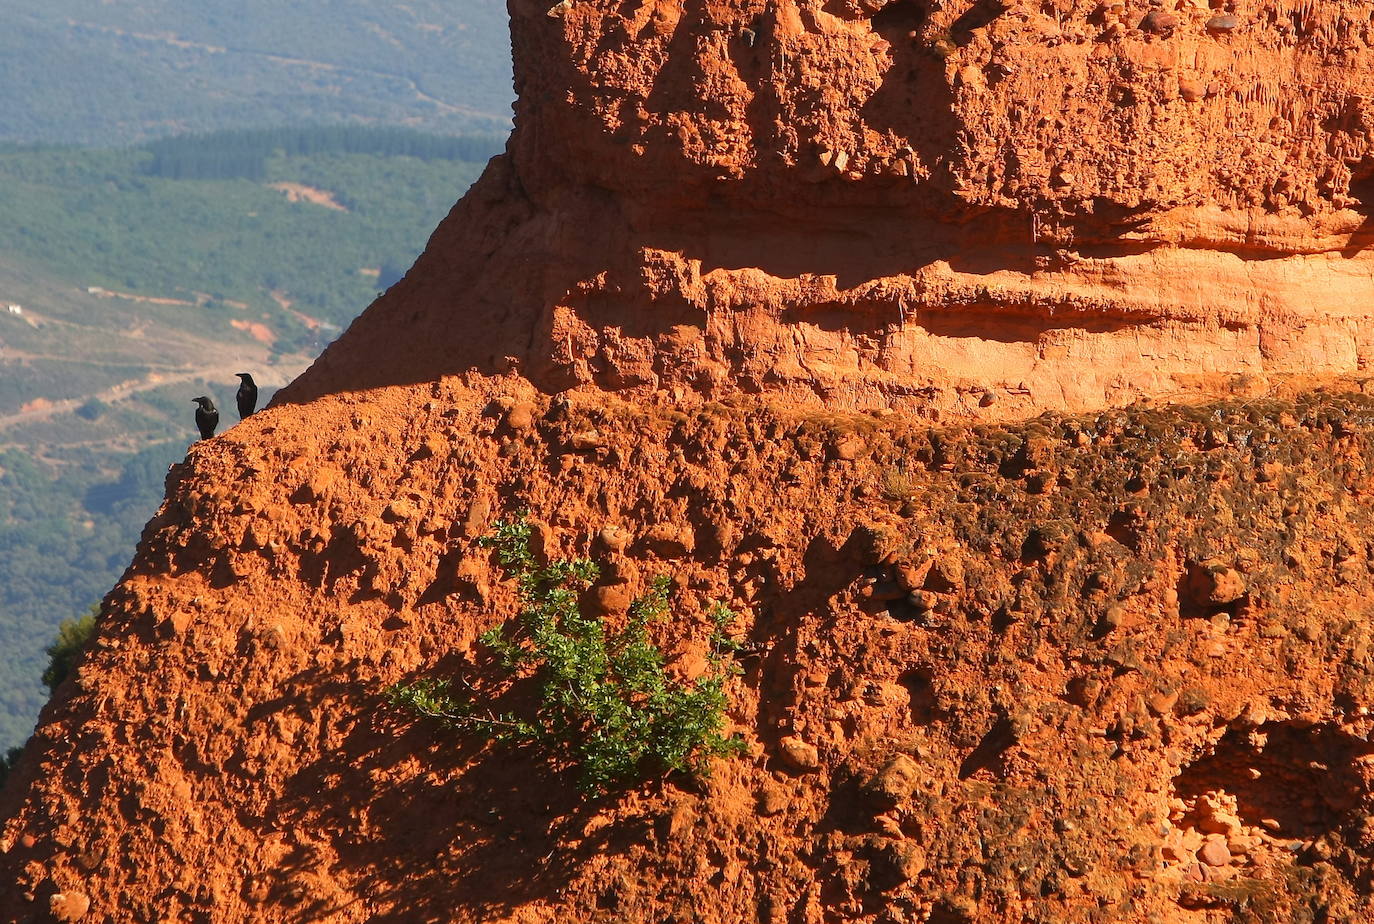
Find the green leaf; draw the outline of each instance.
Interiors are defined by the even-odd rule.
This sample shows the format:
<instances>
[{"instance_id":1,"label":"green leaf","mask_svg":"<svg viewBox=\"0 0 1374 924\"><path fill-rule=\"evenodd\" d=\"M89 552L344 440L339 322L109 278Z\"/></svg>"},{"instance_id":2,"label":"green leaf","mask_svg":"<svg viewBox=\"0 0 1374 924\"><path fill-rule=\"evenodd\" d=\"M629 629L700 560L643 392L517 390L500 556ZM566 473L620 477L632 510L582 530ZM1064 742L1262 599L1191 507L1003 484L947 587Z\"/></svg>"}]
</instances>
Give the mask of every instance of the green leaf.
<instances>
[{"instance_id":1,"label":"green leaf","mask_svg":"<svg viewBox=\"0 0 1374 924\"><path fill-rule=\"evenodd\" d=\"M709 612L711 655L707 674L691 684L667 676L664 656L649 636L648 625L663 618L669 610L673 584L667 575L653 579L645 593L632 602L624 627L610 633L602 619L584 615L578 605L580 592L600 574L597 565L588 559L560 560L539 567L530 547L531 530L523 515L498 522L478 543L493 550L499 563L517 581L523 606L513 626L495 626L480 635L480 642L494 651L507 669L532 668L542 696L529 717L483 714L467 698L455 694L449 682L428 678L389 688L386 696L395 706L454 727L480 732L500 741L542 742L580 767L583 789L599 793L662 772L707 773L710 759L741 753L743 740L725 736L726 680L740 671L726 656L738 646L723 633L735 614L719 604Z\"/></svg>"}]
</instances>

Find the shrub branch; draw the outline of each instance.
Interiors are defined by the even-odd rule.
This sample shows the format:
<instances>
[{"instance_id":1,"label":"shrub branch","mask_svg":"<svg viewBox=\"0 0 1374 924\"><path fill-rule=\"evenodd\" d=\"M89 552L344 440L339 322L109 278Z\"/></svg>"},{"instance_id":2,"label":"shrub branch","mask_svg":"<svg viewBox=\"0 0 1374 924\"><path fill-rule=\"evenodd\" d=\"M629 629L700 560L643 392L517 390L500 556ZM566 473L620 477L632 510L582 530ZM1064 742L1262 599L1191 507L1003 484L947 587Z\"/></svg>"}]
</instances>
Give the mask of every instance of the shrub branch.
<instances>
[{"instance_id":1,"label":"shrub branch","mask_svg":"<svg viewBox=\"0 0 1374 924\"><path fill-rule=\"evenodd\" d=\"M565 755L580 767L582 788L596 793L634 782L656 772L707 773L710 759L740 753L743 740L725 735L726 681L740 671L731 657L738 646L725 633L735 614L720 604L707 613L712 627L708 671L693 684L668 677L663 654L650 638L649 626L668 614L672 581L660 576L630 606L624 627L610 630L602 619L582 614L577 597L600 573L595 563L587 559L559 560L540 566L530 547L530 528L523 518L500 522L480 543L493 549L498 562L518 583L522 610L512 624L495 626L480 637L512 679L528 675L539 685L540 699L528 718L482 709L448 680L424 678L388 689L388 700L414 714L499 741L540 744Z\"/></svg>"}]
</instances>

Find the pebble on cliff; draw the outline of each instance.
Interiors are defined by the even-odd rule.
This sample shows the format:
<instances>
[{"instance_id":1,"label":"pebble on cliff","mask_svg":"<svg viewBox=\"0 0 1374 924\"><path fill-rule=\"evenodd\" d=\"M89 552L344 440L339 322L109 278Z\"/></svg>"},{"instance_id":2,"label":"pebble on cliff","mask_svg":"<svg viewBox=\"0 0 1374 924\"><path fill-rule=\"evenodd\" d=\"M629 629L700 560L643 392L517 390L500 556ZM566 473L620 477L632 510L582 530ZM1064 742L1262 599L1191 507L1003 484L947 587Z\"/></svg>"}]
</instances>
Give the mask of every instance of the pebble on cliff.
<instances>
[{"instance_id":1,"label":"pebble on cliff","mask_svg":"<svg viewBox=\"0 0 1374 924\"><path fill-rule=\"evenodd\" d=\"M611 553L616 554L624 552L632 538L629 532L621 526L612 524L606 526L599 532L598 537L603 547Z\"/></svg>"},{"instance_id":2,"label":"pebble on cliff","mask_svg":"<svg viewBox=\"0 0 1374 924\"><path fill-rule=\"evenodd\" d=\"M911 758L904 754L897 754L884 765L864 786L864 790L870 799L878 808L885 810L895 807L910 797L916 789L922 770Z\"/></svg>"},{"instance_id":3,"label":"pebble on cliff","mask_svg":"<svg viewBox=\"0 0 1374 924\"><path fill-rule=\"evenodd\" d=\"M526 522L529 527L529 548L537 563L542 567L546 566L561 557L561 548L553 528L547 523L540 520L531 519Z\"/></svg>"},{"instance_id":4,"label":"pebble on cliff","mask_svg":"<svg viewBox=\"0 0 1374 924\"><path fill-rule=\"evenodd\" d=\"M90 908L90 899L82 893L73 891L52 895L49 901L49 910L54 919L61 922L77 922L86 915Z\"/></svg>"},{"instance_id":5,"label":"pebble on cliff","mask_svg":"<svg viewBox=\"0 0 1374 924\"><path fill-rule=\"evenodd\" d=\"M1237 29L1239 25L1239 20L1235 15L1229 14L1221 14L1212 17L1207 22L1205 27L1208 32L1216 34L1229 34Z\"/></svg>"},{"instance_id":6,"label":"pebble on cliff","mask_svg":"<svg viewBox=\"0 0 1374 924\"><path fill-rule=\"evenodd\" d=\"M790 736L782 739L779 749L779 758L791 769L802 772L812 772L818 770L820 766L819 754L816 747L795 736Z\"/></svg>"},{"instance_id":7,"label":"pebble on cliff","mask_svg":"<svg viewBox=\"0 0 1374 924\"><path fill-rule=\"evenodd\" d=\"M591 429L571 434L568 438L568 445L575 451L582 452L605 447L605 440L598 430Z\"/></svg>"},{"instance_id":8,"label":"pebble on cliff","mask_svg":"<svg viewBox=\"0 0 1374 924\"><path fill-rule=\"evenodd\" d=\"M849 434L841 438L834 446L833 453L834 457L843 461L851 461L859 457L866 448L866 443L859 435Z\"/></svg>"},{"instance_id":9,"label":"pebble on cliff","mask_svg":"<svg viewBox=\"0 0 1374 924\"><path fill-rule=\"evenodd\" d=\"M788 793L780 787L773 785L767 785L757 794L756 803L758 813L769 818L786 810L790 801Z\"/></svg>"},{"instance_id":10,"label":"pebble on cliff","mask_svg":"<svg viewBox=\"0 0 1374 924\"><path fill-rule=\"evenodd\" d=\"M515 402L506 414L506 425L515 431L522 431L530 428L534 421L536 409L533 404L526 402Z\"/></svg>"},{"instance_id":11,"label":"pebble on cliff","mask_svg":"<svg viewBox=\"0 0 1374 924\"><path fill-rule=\"evenodd\" d=\"M1139 24L1141 30L1154 35L1167 36L1171 34L1178 25L1178 16L1162 10L1152 10L1143 17Z\"/></svg>"},{"instance_id":12,"label":"pebble on cliff","mask_svg":"<svg viewBox=\"0 0 1374 924\"><path fill-rule=\"evenodd\" d=\"M615 616L624 615L630 608L633 597L627 584L618 583L595 587L591 593L591 602L596 612L602 616Z\"/></svg>"},{"instance_id":13,"label":"pebble on cliff","mask_svg":"<svg viewBox=\"0 0 1374 924\"><path fill-rule=\"evenodd\" d=\"M920 875L927 868L927 858L924 849L915 844L905 843L894 846L890 851L894 871L902 882L910 881Z\"/></svg>"},{"instance_id":14,"label":"pebble on cliff","mask_svg":"<svg viewBox=\"0 0 1374 924\"><path fill-rule=\"evenodd\" d=\"M1189 595L1195 604L1206 606L1224 606L1240 600L1247 592L1245 577L1237 570L1220 561L1213 559L1204 562L1190 569L1187 581Z\"/></svg>"},{"instance_id":15,"label":"pebble on cliff","mask_svg":"<svg viewBox=\"0 0 1374 924\"><path fill-rule=\"evenodd\" d=\"M1220 867L1228 865L1231 861L1231 855L1225 840L1218 837L1207 841L1198 851L1198 859L1203 863L1211 867Z\"/></svg>"}]
</instances>

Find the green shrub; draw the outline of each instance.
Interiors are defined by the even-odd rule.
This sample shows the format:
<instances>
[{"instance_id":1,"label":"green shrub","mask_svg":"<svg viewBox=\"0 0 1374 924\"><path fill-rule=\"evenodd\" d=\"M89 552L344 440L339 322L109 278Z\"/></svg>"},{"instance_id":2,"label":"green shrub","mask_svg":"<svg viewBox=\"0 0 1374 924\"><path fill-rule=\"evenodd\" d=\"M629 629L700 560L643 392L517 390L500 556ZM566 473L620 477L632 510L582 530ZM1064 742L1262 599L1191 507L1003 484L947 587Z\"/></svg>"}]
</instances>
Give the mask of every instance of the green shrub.
<instances>
[{"instance_id":1,"label":"green shrub","mask_svg":"<svg viewBox=\"0 0 1374 924\"><path fill-rule=\"evenodd\" d=\"M98 398L92 397L77 408L74 413L83 419L89 421L94 421L99 419L110 409L108 404Z\"/></svg>"},{"instance_id":2,"label":"green shrub","mask_svg":"<svg viewBox=\"0 0 1374 924\"><path fill-rule=\"evenodd\" d=\"M426 678L388 688L391 703L455 728L478 732L498 741L540 744L578 764L583 789L599 793L658 772L706 773L710 758L740 753L744 741L724 735L727 679L739 671L729 656L735 646L724 634L733 614L721 605L712 610L710 670L693 684L668 678L662 653L649 638L648 625L667 613L671 582L661 577L631 605L624 627L611 630L602 619L583 615L578 606L579 592L596 579L598 568L591 560L552 561L541 567L530 549L530 527L522 520L500 522L482 544L493 548L501 565L518 580L522 607L515 623L491 629L480 638L496 655L509 680L531 673L541 692L537 703L527 715L500 713L484 708L446 679Z\"/></svg>"},{"instance_id":3,"label":"green shrub","mask_svg":"<svg viewBox=\"0 0 1374 924\"><path fill-rule=\"evenodd\" d=\"M99 611L99 606L92 606L87 613L76 619L67 618L60 624L56 640L45 649L50 661L41 678L52 694L69 674L73 664L83 650L94 632L96 615Z\"/></svg>"},{"instance_id":4,"label":"green shrub","mask_svg":"<svg viewBox=\"0 0 1374 924\"><path fill-rule=\"evenodd\" d=\"M6 782L10 774L18 762L19 758L23 751L23 747L13 747L0 756L0 789L3 789Z\"/></svg>"}]
</instances>

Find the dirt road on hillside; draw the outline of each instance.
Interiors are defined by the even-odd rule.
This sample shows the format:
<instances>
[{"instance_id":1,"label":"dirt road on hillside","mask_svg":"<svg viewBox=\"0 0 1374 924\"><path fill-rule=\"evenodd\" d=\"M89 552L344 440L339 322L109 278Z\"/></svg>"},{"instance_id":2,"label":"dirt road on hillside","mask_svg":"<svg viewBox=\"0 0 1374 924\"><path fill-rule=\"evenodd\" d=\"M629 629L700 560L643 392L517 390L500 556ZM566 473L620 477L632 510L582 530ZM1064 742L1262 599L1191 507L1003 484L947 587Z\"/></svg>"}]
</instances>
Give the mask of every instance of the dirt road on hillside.
<instances>
[{"instance_id":1,"label":"dirt road on hillside","mask_svg":"<svg viewBox=\"0 0 1374 924\"><path fill-rule=\"evenodd\" d=\"M72 412L93 398L112 403L139 393L186 381L206 379L224 379L228 392L236 387L235 374L243 369L243 362L230 365L207 367L183 368L178 371L155 371L140 379L128 380L98 392L66 399L54 400L40 406L0 416L0 432L20 424L33 422L60 414ZM259 384L268 387L280 387L299 375L309 364L310 360L300 357L290 357L288 361L270 366L259 378ZM188 421L191 412L187 410Z\"/></svg>"}]
</instances>

